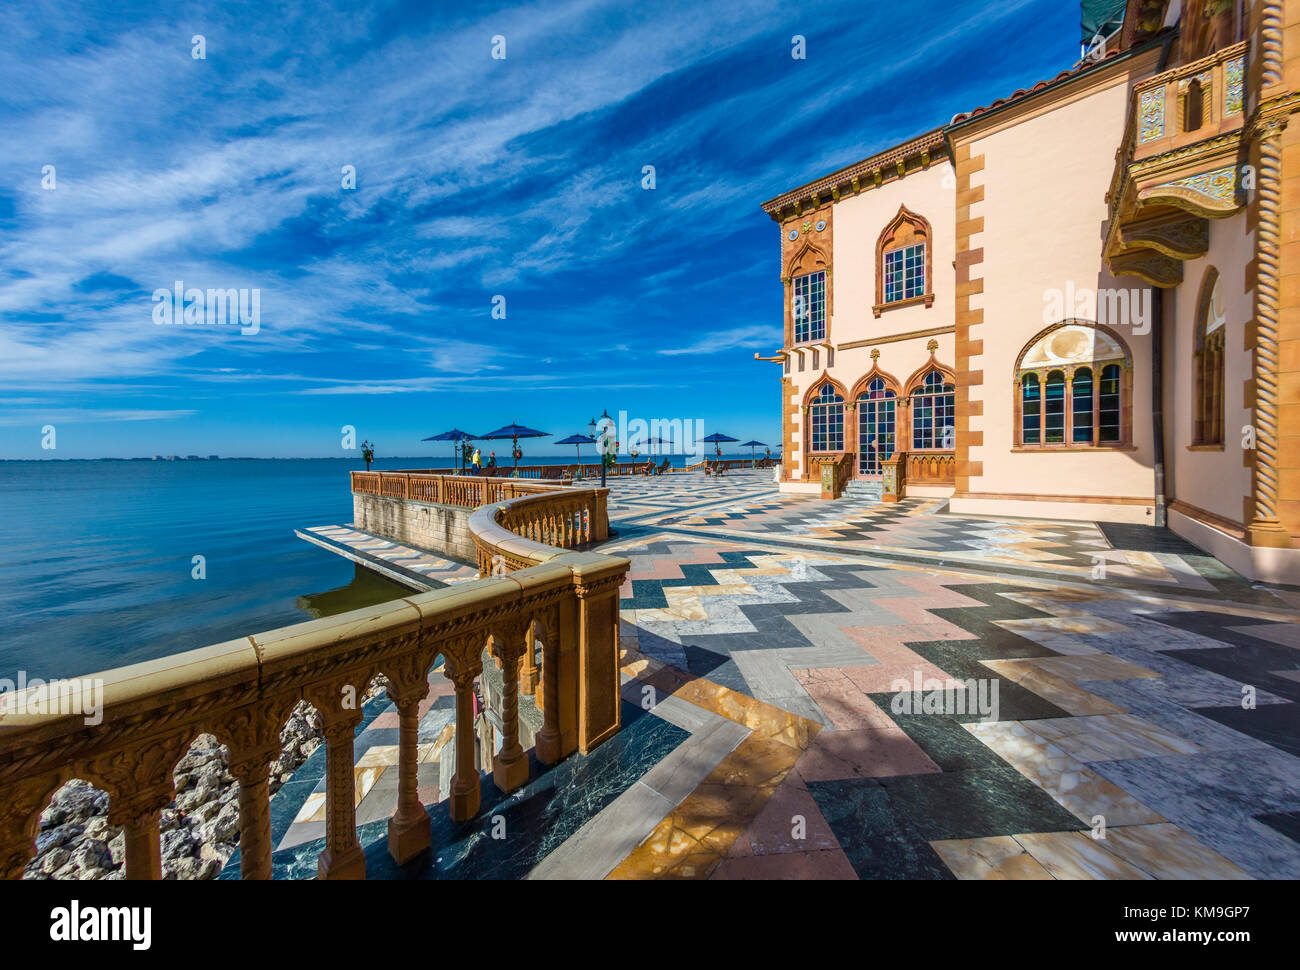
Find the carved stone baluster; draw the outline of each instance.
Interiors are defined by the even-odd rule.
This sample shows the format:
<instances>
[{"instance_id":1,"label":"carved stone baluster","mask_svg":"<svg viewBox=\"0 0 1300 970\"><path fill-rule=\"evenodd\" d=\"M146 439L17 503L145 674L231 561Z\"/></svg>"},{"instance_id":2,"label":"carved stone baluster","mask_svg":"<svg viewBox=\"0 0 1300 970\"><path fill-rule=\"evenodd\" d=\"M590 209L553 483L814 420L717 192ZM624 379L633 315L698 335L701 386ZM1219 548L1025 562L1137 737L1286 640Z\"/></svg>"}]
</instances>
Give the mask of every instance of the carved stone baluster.
<instances>
[{"instance_id":1,"label":"carved stone baluster","mask_svg":"<svg viewBox=\"0 0 1300 970\"><path fill-rule=\"evenodd\" d=\"M148 743L115 751L102 757L90 766L88 778L103 780L110 793L109 823L124 828L125 854L125 878L130 879L161 879L159 812L174 799L173 769L189 745L190 737L182 732L167 737L150 739Z\"/></svg>"},{"instance_id":2,"label":"carved stone baluster","mask_svg":"<svg viewBox=\"0 0 1300 970\"><path fill-rule=\"evenodd\" d=\"M530 627L511 626L504 627L493 639L495 651L502 664L502 712L503 734L501 750L494 756L493 775L496 786L504 793L509 793L525 783L529 776L529 761L519 741L517 672L521 654L525 648L525 638L530 634Z\"/></svg>"},{"instance_id":3,"label":"carved stone baluster","mask_svg":"<svg viewBox=\"0 0 1300 970\"><path fill-rule=\"evenodd\" d=\"M241 880L268 880L272 878L272 836L270 810L269 763L277 757L278 750L267 750L231 764L231 772L239 780L240 860Z\"/></svg>"},{"instance_id":4,"label":"carved stone baluster","mask_svg":"<svg viewBox=\"0 0 1300 970\"><path fill-rule=\"evenodd\" d=\"M163 789L155 788L136 791L126 798L113 797L110 801L109 823L124 828L125 854L125 878L133 880L161 880L159 812L172 801L173 796L170 783Z\"/></svg>"},{"instance_id":5,"label":"carved stone baluster","mask_svg":"<svg viewBox=\"0 0 1300 970\"><path fill-rule=\"evenodd\" d=\"M365 879L365 856L356 836L355 807L354 734L363 717L360 709L337 709L327 712L317 705L325 722L324 731L327 749L326 798L326 846L318 858L318 879Z\"/></svg>"},{"instance_id":6,"label":"carved stone baluster","mask_svg":"<svg viewBox=\"0 0 1300 970\"><path fill-rule=\"evenodd\" d=\"M388 849L393 859L401 865L409 862L431 846L430 815L418 796L418 739L419 705L428 693L428 682L421 676L400 684L393 683L390 676L389 696L397 706L399 718L399 758L398 765L399 781L398 804L388 823Z\"/></svg>"},{"instance_id":7,"label":"carved stone baluster","mask_svg":"<svg viewBox=\"0 0 1300 970\"><path fill-rule=\"evenodd\" d=\"M477 814L480 803L480 782L476 759L476 744L473 683L481 671L481 661L475 663L471 660L452 668L452 662L449 658L446 665L446 674L455 686L456 728L455 726L456 766L449 801L450 816L457 821L464 821Z\"/></svg>"},{"instance_id":8,"label":"carved stone baluster","mask_svg":"<svg viewBox=\"0 0 1300 970\"><path fill-rule=\"evenodd\" d=\"M279 703L245 708L231 715L225 725L230 747L230 770L239 782L239 809L240 831L239 845L241 880L268 880L272 878L272 854L273 850L270 813L269 766L281 753L279 730L284 708L290 703L282 699Z\"/></svg>"},{"instance_id":9,"label":"carved stone baluster","mask_svg":"<svg viewBox=\"0 0 1300 970\"><path fill-rule=\"evenodd\" d=\"M536 655L536 629L535 624L529 624L525 647L522 655L518 683L520 692L530 696L535 695L539 681L539 671Z\"/></svg>"},{"instance_id":10,"label":"carved stone baluster","mask_svg":"<svg viewBox=\"0 0 1300 970\"><path fill-rule=\"evenodd\" d=\"M561 708L560 701L560 675L559 664L561 636L559 610L553 609L545 615L546 636L540 668L541 686L538 705L543 712L543 724L535 739L535 750L538 760L547 765L558 763L563 756L563 741L559 717Z\"/></svg>"}]
</instances>

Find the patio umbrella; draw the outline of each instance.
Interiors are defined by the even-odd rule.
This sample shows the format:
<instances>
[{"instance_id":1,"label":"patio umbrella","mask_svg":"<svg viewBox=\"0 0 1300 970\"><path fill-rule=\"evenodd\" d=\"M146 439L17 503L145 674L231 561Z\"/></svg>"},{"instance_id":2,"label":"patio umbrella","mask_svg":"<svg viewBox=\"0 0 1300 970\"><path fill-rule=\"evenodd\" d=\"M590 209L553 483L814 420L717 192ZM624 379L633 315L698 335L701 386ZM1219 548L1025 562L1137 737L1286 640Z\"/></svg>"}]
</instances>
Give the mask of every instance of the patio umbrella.
<instances>
[{"instance_id":1,"label":"patio umbrella","mask_svg":"<svg viewBox=\"0 0 1300 970\"><path fill-rule=\"evenodd\" d=\"M751 441L741 445L741 447L751 447L751 461L756 461L755 451L756 447L767 447L765 443L756 441Z\"/></svg>"},{"instance_id":2,"label":"patio umbrella","mask_svg":"<svg viewBox=\"0 0 1300 970\"><path fill-rule=\"evenodd\" d=\"M657 453L654 448L661 446L671 446L673 442L657 437L652 437L645 440L644 443L651 449L650 453L653 455Z\"/></svg>"},{"instance_id":3,"label":"patio umbrella","mask_svg":"<svg viewBox=\"0 0 1300 970\"><path fill-rule=\"evenodd\" d=\"M561 445L573 445L576 447L578 462L581 466L580 449L581 444L596 444L595 439L589 436L580 434L575 434L555 443Z\"/></svg>"},{"instance_id":4,"label":"patio umbrella","mask_svg":"<svg viewBox=\"0 0 1300 970\"><path fill-rule=\"evenodd\" d=\"M550 436L550 433L539 431L513 423L488 434L480 436L480 440L501 440L508 439L512 440L512 458L518 450L517 441L521 438L534 438ZM514 458L514 466L518 467L518 459Z\"/></svg>"},{"instance_id":5,"label":"patio umbrella","mask_svg":"<svg viewBox=\"0 0 1300 970\"><path fill-rule=\"evenodd\" d=\"M719 457L721 453L720 444L726 442L737 442L738 439L719 433L715 433L701 440L705 443L713 443L718 446L717 451Z\"/></svg>"},{"instance_id":6,"label":"patio umbrella","mask_svg":"<svg viewBox=\"0 0 1300 970\"><path fill-rule=\"evenodd\" d=\"M465 441L478 440L476 436L458 429L451 429L453 430L438 435L423 439L422 440L427 442L432 441L449 441L458 444ZM459 448L454 448L453 458L458 460L458 464L463 465L463 455Z\"/></svg>"}]
</instances>

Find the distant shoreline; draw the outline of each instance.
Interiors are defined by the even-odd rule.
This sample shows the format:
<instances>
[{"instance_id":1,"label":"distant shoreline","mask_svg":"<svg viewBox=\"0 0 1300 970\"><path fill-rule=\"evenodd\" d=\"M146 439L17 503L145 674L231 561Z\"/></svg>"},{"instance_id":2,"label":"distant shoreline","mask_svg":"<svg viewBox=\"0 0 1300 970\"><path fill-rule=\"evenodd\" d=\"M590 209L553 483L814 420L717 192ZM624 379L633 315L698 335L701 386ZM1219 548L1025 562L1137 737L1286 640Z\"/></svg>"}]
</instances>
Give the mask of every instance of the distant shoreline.
<instances>
[{"instance_id":1,"label":"distant shoreline","mask_svg":"<svg viewBox=\"0 0 1300 970\"><path fill-rule=\"evenodd\" d=\"M86 463L109 462L173 464L242 461L323 461L364 463L360 457L235 457L231 456L203 457L178 457L172 458L135 457L128 458L112 457L84 458L0 458L0 464L63 463ZM427 456L397 456L378 459L372 464L396 462L409 462L412 468L451 469L458 467L447 459ZM627 455L618 455L618 463L625 464L633 461L644 462L652 458L659 463L666 457L675 465L690 460L691 464L701 459L694 455L640 455L635 459ZM548 455L526 456L519 464L580 464L576 456ZM749 454L724 454L722 458L732 460L751 459ZM582 456L581 464L598 464L596 456ZM507 467L513 463L498 460L498 467ZM715 455L708 452L703 459L714 459ZM759 453L756 457L761 460L765 456ZM773 459L780 457L774 454Z\"/></svg>"}]
</instances>

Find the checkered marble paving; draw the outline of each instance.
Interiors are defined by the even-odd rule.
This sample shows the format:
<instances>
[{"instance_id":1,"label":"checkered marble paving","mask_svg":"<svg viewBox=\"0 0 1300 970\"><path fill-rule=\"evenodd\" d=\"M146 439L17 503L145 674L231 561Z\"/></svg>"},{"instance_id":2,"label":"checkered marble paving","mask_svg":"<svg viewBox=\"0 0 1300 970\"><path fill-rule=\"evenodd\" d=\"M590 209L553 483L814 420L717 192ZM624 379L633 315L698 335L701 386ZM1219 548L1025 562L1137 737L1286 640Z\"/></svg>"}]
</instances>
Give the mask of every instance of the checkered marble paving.
<instances>
[{"instance_id":1,"label":"checkered marble paving","mask_svg":"<svg viewBox=\"0 0 1300 970\"><path fill-rule=\"evenodd\" d=\"M687 475L611 481L611 511L618 534L600 550L626 556L633 565L620 595L624 729L615 740L549 770L535 764L529 786L502 801L485 775L482 818L505 813L529 835L509 845L484 837L482 819L456 826L438 813L436 775L450 740L448 719L423 743L422 792L434 807L435 861L416 873L386 863L381 834L392 744L378 720L363 731L357 773L369 878L611 878L1240 879L1300 876L1300 590L1250 584L1170 534L1136 526L965 518L948 515L942 501L918 500L883 507L852 496L834 504L778 494L771 482L739 474L719 480ZM318 808L309 772L275 832L280 851L306 874L313 865ZM365 554L390 564L422 553L376 542ZM346 543L354 554L375 537L334 532L316 537ZM444 717L445 685L428 702L424 717Z\"/></svg>"},{"instance_id":2,"label":"checkered marble paving","mask_svg":"<svg viewBox=\"0 0 1300 970\"><path fill-rule=\"evenodd\" d=\"M1143 527L1080 522L949 515L946 500L917 498L887 505L852 493L830 503L813 496L781 494L767 472L743 472L717 481L694 473L656 479L611 479L611 519L616 528L640 531L663 530L728 539L770 541L839 553L868 554L888 561L921 562L1033 573L1174 587L1207 595L1229 594L1249 597L1249 584L1223 565L1169 532ZM653 510L635 504L647 488L654 491Z\"/></svg>"},{"instance_id":3,"label":"checkered marble paving","mask_svg":"<svg viewBox=\"0 0 1300 970\"><path fill-rule=\"evenodd\" d=\"M1300 867L1300 668L1294 609L1168 600L1098 583L1087 588L855 562L851 558L660 535L615 544L634 564L622 594L623 643L628 652L816 723L820 730L708 876L719 878L1296 878ZM998 694L995 716L925 709L925 701L958 697L953 687L973 681ZM796 818L807 820L804 839L790 837Z\"/></svg>"}]
</instances>

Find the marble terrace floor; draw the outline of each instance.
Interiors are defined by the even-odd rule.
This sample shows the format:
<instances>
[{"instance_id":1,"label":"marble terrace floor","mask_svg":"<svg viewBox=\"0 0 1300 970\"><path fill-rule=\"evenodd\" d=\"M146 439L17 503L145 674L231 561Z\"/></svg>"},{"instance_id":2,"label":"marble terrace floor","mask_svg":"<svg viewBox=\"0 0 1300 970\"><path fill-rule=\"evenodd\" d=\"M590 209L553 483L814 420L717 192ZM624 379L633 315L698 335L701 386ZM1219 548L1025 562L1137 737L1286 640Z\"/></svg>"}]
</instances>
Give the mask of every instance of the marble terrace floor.
<instances>
[{"instance_id":1,"label":"marble terrace floor","mask_svg":"<svg viewBox=\"0 0 1300 970\"><path fill-rule=\"evenodd\" d=\"M396 715L384 699L372 702L357 739L359 820L371 878L782 878L1061 879L1300 878L1300 590L1251 584L1171 534L1145 527L952 516L942 500L913 500L886 507L850 497L833 503L779 494L766 473L735 473L718 481L696 475L611 481L610 515L619 535L601 548L633 562L622 596L624 729L614 741L548 770L534 763L530 785L505 798L484 778L482 814L468 823L452 824L440 802L451 729L450 688L436 671L421 723L421 792L433 813L433 857L400 870L385 856L384 823L395 799ZM274 799L277 876L310 876L320 849L323 748ZM437 586L470 576L453 563L342 527L309 529L310 540L355 558L402 564L414 585Z\"/></svg>"}]
</instances>

